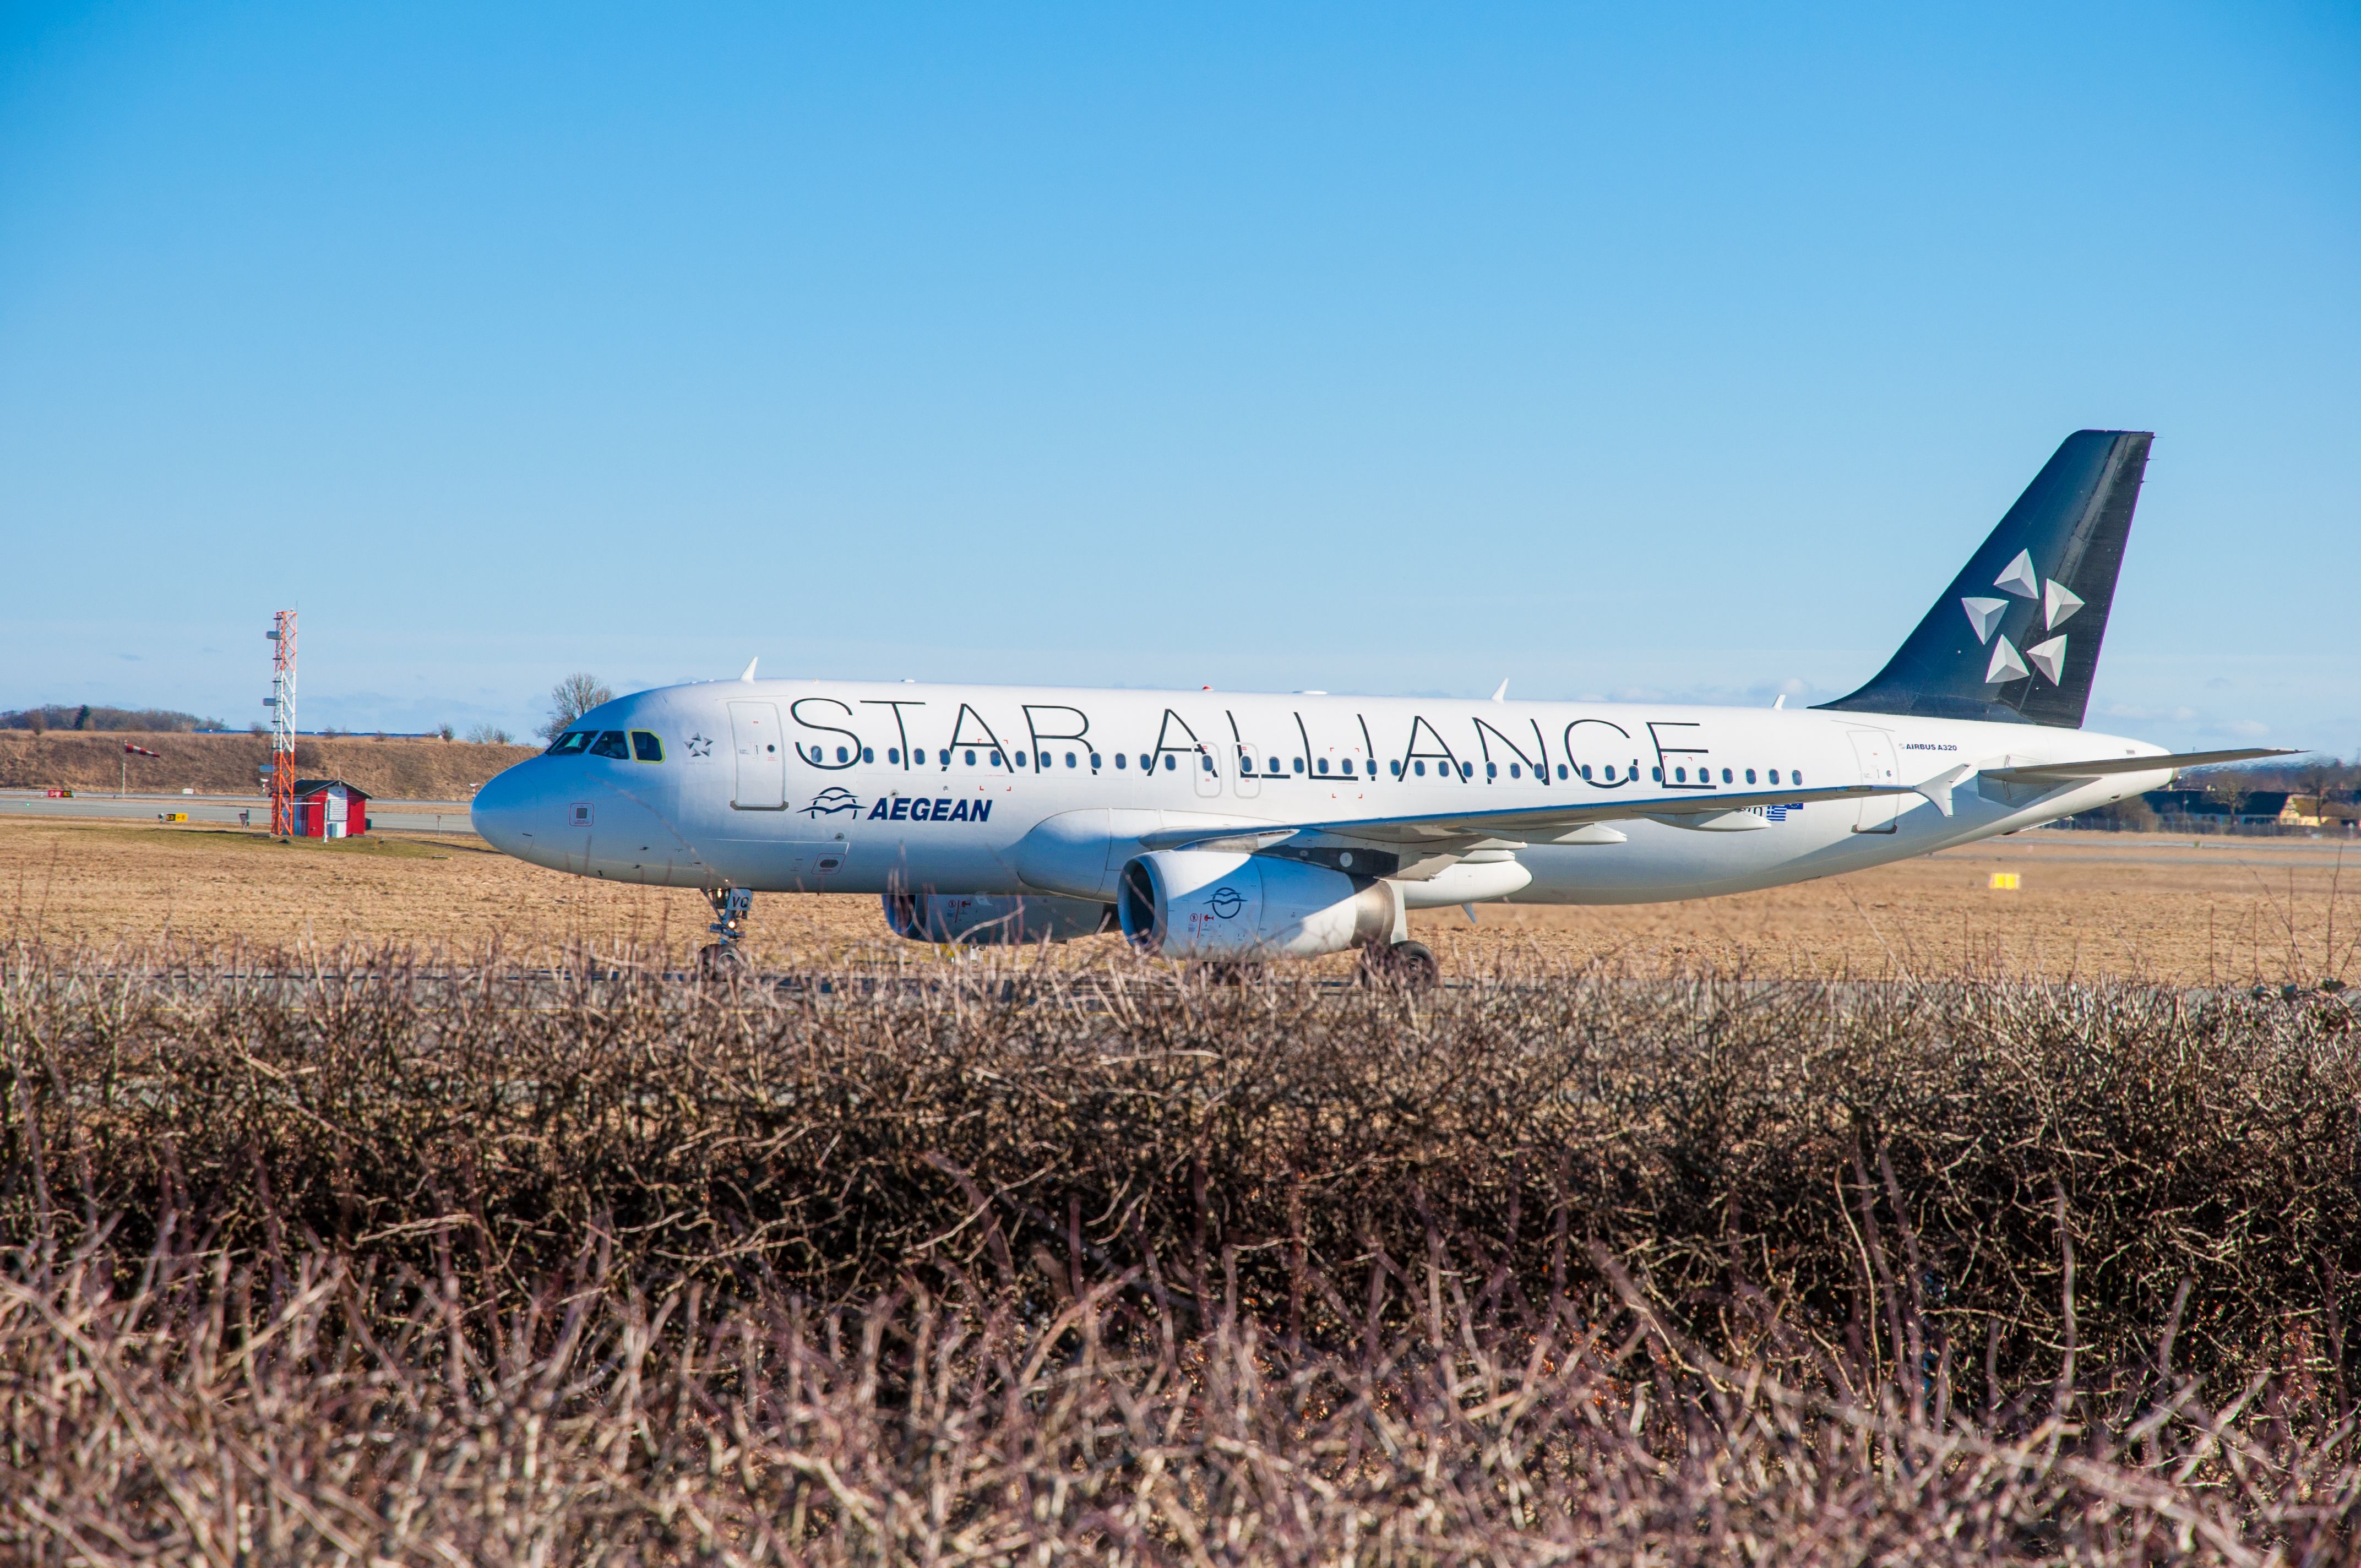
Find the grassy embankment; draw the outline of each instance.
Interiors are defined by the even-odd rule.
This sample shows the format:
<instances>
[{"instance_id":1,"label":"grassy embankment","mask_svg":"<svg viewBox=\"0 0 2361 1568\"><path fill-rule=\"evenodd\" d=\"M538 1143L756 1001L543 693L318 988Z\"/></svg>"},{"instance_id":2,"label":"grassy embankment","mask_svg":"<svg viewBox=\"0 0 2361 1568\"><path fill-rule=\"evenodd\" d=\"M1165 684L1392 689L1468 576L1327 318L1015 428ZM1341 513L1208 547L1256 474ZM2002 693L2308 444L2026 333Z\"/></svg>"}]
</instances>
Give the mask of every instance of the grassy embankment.
<instances>
[{"instance_id":1,"label":"grassy embankment","mask_svg":"<svg viewBox=\"0 0 2361 1568\"><path fill-rule=\"evenodd\" d=\"M201 795L254 795L259 790L258 766L269 759L268 738L255 736L0 730L0 787L112 792L117 788L127 741L159 753L127 758L127 783L134 793L176 793L188 788ZM473 788L517 761L533 754L535 748L358 736L336 739L302 738L297 751L298 769L306 776L341 777L378 798L463 801Z\"/></svg>"}]
</instances>

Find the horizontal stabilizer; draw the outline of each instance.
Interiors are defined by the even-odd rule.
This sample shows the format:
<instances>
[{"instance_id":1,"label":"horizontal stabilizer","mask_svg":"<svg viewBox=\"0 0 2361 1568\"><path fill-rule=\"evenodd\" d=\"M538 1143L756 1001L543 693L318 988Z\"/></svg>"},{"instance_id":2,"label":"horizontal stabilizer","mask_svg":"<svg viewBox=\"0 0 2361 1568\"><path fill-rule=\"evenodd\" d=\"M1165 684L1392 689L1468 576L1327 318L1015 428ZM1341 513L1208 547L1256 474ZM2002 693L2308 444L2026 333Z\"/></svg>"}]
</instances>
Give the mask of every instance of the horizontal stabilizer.
<instances>
[{"instance_id":1,"label":"horizontal stabilizer","mask_svg":"<svg viewBox=\"0 0 2361 1568\"><path fill-rule=\"evenodd\" d=\"M2006 783L2032 783L2154 772L2296 754L2291 748L2252 748L2208 751L2114 758L2074 762L2043 763L1982 770L1983 775Z\"/></svg>"}]
</instances>

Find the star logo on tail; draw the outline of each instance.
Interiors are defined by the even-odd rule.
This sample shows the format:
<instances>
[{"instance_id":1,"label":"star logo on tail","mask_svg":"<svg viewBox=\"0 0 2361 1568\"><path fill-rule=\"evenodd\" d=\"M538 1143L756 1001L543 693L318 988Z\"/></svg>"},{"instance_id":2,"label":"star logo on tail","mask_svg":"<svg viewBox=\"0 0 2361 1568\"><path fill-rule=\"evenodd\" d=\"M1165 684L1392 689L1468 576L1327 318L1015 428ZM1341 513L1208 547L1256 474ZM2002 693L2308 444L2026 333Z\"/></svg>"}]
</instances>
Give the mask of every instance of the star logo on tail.
<instances>
[{"instance_id":1,"label":"star logo on tail","mask_svg":"<svg viewBox=\"0 0 2361 1568\"><path fill-rule=\"evenodd\" d=\"M2069 639L2063 635L2052 636L2020 652L2006 635L1994 636L2015 600L2038 601L2041 607L2040 630L2053 631L2083 607L2085 600L2053 578L2044 578L2035 570L2028 551L2021 550L1995 579L1993 586L2015 598L1970 596L1960 601L1980 644L1993 645L1984 681L1995 685L2031 677L2037 671L2053 685L2062 683Z\"/></svg>"}]
</instances>

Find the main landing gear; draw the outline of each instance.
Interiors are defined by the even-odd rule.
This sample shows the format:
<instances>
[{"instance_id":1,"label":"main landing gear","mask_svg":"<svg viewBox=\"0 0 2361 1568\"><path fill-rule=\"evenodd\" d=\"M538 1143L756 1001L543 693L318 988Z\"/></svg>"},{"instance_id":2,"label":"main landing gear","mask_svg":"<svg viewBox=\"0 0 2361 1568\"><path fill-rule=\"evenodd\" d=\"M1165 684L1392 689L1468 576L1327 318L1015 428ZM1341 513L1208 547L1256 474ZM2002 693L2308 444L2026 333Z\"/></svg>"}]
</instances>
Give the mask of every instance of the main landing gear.
<instances>
[{"instance_id":1,"label":"main landing gear","mask_svg":"<svg viewBox=\"0 0 2361 1568\"><path fill-rule=\"evenodd\" d=\"M708 928L720 938L699 950L697 968L701 978L712 980L747 973L750 965L740 947L752 901L752 890L727 886L705 890L717 919Z\"/></svg>"},{"instance_id":2,"label":"main landing gear","mask_svg":"<svg viewBox=\"0 0 2361 1568\"><path fill-rule=\"evenodd\" d=\"M1358 981L1363 986L1377 989L1395 989L1414 992L1429 991L1440 982L1440 964L1433 950L1422 943L1409 940L1384 945L1372 944L1359 948Z\"/></svg>"}]
</instances>

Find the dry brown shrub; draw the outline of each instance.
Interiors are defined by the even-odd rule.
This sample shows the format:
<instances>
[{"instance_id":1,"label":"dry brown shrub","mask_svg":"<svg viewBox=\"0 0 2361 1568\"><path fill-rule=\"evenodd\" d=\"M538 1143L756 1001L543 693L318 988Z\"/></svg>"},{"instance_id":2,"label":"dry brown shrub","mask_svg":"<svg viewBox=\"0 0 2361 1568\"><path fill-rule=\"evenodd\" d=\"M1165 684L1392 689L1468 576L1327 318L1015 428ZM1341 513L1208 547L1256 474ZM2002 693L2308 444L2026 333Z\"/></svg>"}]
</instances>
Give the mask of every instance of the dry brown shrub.
<instances>
[{"instance_id":1,"label":"dry brown shrub","mask_svg":"<svg viewBox=\"0 0 2361 1568\"><path fill-rule=\"evenodd\" d=\"M1507 970L1422 999L1285 978L1223 987L1158 970L844 969L730 989L682 985L610 954L544 971L397 953L85 955L18 948L0 971L8 1103L0 1158L0 1485L9 1551L35 1562L879 1560L1373 1561L2346 1561L2356 1543L2354 1277L2361 1272L2361 1065L2344 1003L1981 982L1820 986L1720 975Z\"/></svg>"}]
</instances>

